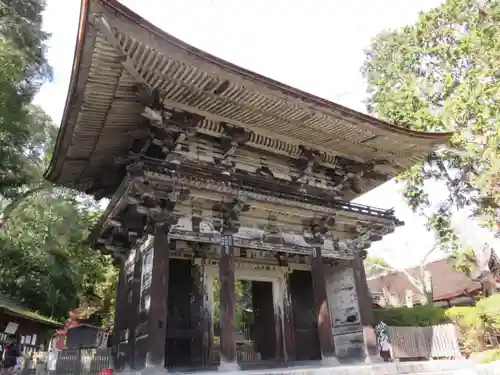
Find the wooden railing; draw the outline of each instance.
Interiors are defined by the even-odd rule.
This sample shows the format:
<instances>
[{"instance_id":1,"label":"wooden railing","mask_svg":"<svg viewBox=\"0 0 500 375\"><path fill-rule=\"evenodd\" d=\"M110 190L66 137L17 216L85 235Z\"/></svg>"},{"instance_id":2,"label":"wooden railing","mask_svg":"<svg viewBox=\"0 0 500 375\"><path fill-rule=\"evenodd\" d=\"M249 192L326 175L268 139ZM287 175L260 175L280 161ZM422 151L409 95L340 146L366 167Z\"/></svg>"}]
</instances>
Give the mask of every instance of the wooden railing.
<instances>
[{"instance_id":1,"label":"wooden railing","mask_svg":"<svg viewBox=\"0 0 500 375\"><path fill-rule=\"evenodd\" d=\"M56 353L49 353L45 351L37 351L30 349L23 352L28 357L22 360L20 375L24 375L35 374L35 370L37 366L37 362L42 364L44 371L51 368L50 361L55 360L55 374L66 375L99 375L101 370L111 368L112 364L111 348L99 349L88 349L74 350L70 349L62 350ZM55 355L56 357L52 359L50 355Z\"/></svg>"},{"instance_id":2,"label":"wooden railing","mask_svg":"<svg viewBox=\"0 0 500 375\"><path fill-rule=\"evenodd\" d=\"M56 374L89 375L98 375L102 369L111 368L112 364L111 348L105 348L103 349L86 349L76 350L69 349L60 351L58 354L56 369Z\"/></svg>"},{"instance_id":3,"label":"wooden railing","mask_svg":"<svg viewBox=\"0 0 500 375\"><path fill-rule=\"evenodd\" d=\"M391 354L393 358L400 359L444 359L457 358L461 357L457 330L454 324L444 324L435 326L423 327L389 327L389 339L391 346Z\"/></svg>"}]
</instances>

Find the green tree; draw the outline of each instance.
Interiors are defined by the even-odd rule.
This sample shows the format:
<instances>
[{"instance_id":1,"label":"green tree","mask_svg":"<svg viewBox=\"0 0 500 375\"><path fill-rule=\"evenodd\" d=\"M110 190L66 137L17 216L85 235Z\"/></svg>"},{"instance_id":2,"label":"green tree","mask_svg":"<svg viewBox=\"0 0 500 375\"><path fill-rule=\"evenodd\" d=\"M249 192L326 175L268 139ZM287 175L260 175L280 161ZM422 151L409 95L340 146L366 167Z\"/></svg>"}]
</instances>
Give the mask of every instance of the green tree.
<instances>
[{"instance_id":1,"label":"green tree","mask_svg":"<svg viewBox=\"0 0 500 375\"><path fill-rule=\"evenodd\" d=\"M51 70L45 55L45 42L48 36L41 28L41 16L45 3L40 0L0 0L0 147L0 195L9 198L13 198L20 194L24 194L26 189L18 189L28 183L39 183L42 179L40 166L52 144L56 131L48 116L38 109L29 104L40 87L46 80L51 78Z\"/></svg>"},{"instance_id":2,"label":"green tree","mask_svg":"<svg viewBox=\"0 0 500 375\"><path fill-rule=\"evenodd\" d=\"M115 270L109 258L94 250L90 249L87 242L89 227L96 216L92 202L85 202L76 194L64 189L53 189L27 198L19 205L0 233L0 257L3 263L0 273L0 292L7 294L28 306L44 314L60 318L66 316L67 312L92 296L97 296L100 302L110 304L109 289L114 290L114 285L108 285L113 279Z\"/></svg>"},{"instance_id":3,"label":"green tree","mask_svg":"<svg viewBox=\"0 0 500 375\"><path fill-rule=\"evenodd\" d=\"M41 30L41 15L46 2L39 0L0 0L0 225L0 257L2 264L0 271L0 292L41 313L63 319L75 307L85 308L88 314L97 313L104 325L110 325L113 319L114 298L117 273L111 258L89 248L87 241L90 226L95 222L99 212L94 201L66 189L55 187L42 179L53 147L57 131L50 118L40 109L30 103L42 84L52 76L45 54L45 42L49 36Z\"/></svg>"},{"instance_id":4,"label":"green tree","mask_svg":"<svg viewBox=\"0 0 500 375\"><path fill-rule=\"evenodd\" d=\"M241 328L243 322L242 321L243 313L244 309L248 304L246 301L242 303L242 297L247 295L245 286L250 283L245 283L240 280L235 280L235 295L237 300L236 307L236 327ZM214 281L214 323L219 325L220 321L220 282L218 277ZM251 294L250 296L250 302L251 300Z\"/></svg>"},{"instance_id":5,"label":"green tree","mask_svg":"<svg viewBox=\"0 0 500 375\"><path fill-rule=\"evenodd\" d=\"M367 105L369 112L398 125L421 131L455 131L449 147L432 154L424 161L416 165L400 177L406 182L404 195L415 210L429 207L429 198L424 188L425 181L436 179L445 182L449 192L448 197L429 217L429 227L435 230L441 246L454 250L456 237L450 226L450 216L454 209L469 206L473 208L476 215L491 218L490 224L498 222L499 187L500 115L500 2L496 0L447 0L442 6L420 14L415 24L396 30L386 31L376 36L371 45L366 51L366 58L362 71L367 81L369 95Z\"/></svg>"},{"instance_id":6,"label":"green tree","mask_svg":"<svg viewBox=\"0 0 500 375\"><path fill-rule=\"evenodd\" d=\"M453 267L456 271L461 272L465 274L469 277L473 276L476 270L477 265L474 250L470 248L463 251L458 252L451 257L454 261Z\"/></svg>"}]
</instances>

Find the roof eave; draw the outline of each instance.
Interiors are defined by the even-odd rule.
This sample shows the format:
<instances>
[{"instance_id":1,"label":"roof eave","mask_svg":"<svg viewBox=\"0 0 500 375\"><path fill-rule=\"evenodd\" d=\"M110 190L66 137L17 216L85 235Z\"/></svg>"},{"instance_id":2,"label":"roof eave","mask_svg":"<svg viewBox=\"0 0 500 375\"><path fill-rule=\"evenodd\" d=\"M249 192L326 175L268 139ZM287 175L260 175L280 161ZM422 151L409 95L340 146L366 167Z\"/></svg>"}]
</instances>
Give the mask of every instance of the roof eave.
<instances>
[{"instance_id":1,"label":"roof eave","mask_svg":"<svg viewBox=\"0 0 500 375\"><path fill-rule=\"evenodd\" d=\"M65 325L64 324L53 321L52 322L49 318L41 317L34 317L17 312L7 307L1 307L0 309L2 309L9 314L9 315L18 317L27 320L42 324L48 326L56 328L62 327Z\"/></svg>"},{"instance_id":2,"label":"roof eave","mask_svg":"<svg viewBox=\"0 0 500 375\"><path fill-rule=\"evenodd\" d=\"M431 133L414 131L407 128L396 126L350 109L340 105L286 85L271 79L242 68L211 55L176 38L155 26L126 7L116 0L94 0L99 2L107 8L124 18L143 28L148 32L156 36L164 41L184 50L200 59L211 63L240 76L266 86L272 89L280 91L286 95L297 98L318 106L333 109L347 116L357 118L370 125L397 134L403 134L420 139L427 139L434 143L446 143L453 133ZM60 179L62 164L72 161L67 159L65 150L68 146L73 132L69 119L79 108L78 88L85 85L88 70L82 61L91 58L94 47L91 34L93 27L89 21L89 16L92 0L82 0L81 4L80 17L71 78L63 116L54 151L49 166L44 175L45 179L54 183L69 185Z\"/></svg>"},{"instance_id":3,"label":"roof eave","mask_svg":"<svg viewBox=\"0 0 500 375\"><path fill-rule=\"evenodd\" d=\"M66 134L74 129L68 129L68 118L72 109L77 90L78 84L82 74L81 64L84 53L84 46L87 39L86 37L87 31L89 25L88 18L91 0L81 0L81 4L78 29L77 34L77 39L75 47L72 71L64 110L60 128L57 135L55 147L48 167L44 174L44 178L50 182L56 183L59 175L60 168L56 168L57 165L62 163L64 159L61 154L65 145Z\"/></svg>"},{"instance_id":4,"label":"roof eave","mask_svg":"<svg viewBox=\"0 0 500 375\"><path fill-rule=\"evenodd\" d=\"M433 139L446 141L452 136L453 132L423 132L412 130L406 127L395 125L375 118L356 111L307 92L303 91L246 69L224 60L186 43L161 29L128 8L116 0L99 0L104 4L136 24L140 25L149 32L166 42L172 44L201 59L223 68L230 70L233 73L256 82L266 85L273 89L280 91L289 96L310 102L321 107L326 107L334 109L344 113L349 116L359 118L365 122L390 131L398 133L402 133L419 138Z\"/></svg>"},{"instance_id":5,"label":"roof eave","mask_svg":"<svg viewBox=\"0 0 500 375\"><path fill-rule=\"evenodd\" d=\"M466 296L467 294L476 292L481 290L481 286L477 286L472 288L460 291L457 291L441 295L434 298L433 299L434 302L445 301L460 297Z\"/></svg>"}]
</instances>

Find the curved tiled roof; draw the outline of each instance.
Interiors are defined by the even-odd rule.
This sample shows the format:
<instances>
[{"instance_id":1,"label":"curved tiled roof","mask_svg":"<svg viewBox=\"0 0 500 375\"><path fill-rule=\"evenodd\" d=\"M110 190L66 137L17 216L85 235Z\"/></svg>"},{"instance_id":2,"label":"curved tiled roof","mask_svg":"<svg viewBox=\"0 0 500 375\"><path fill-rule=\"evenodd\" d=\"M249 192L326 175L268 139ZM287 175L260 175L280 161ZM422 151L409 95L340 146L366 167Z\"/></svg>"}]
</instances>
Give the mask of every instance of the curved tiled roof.
<instances>
[{"instance_id":1,"label":"curved tiled roof","mask_svg":"<svg viewBox=\"0 0 500 375\"><path fill-rule=\"evenodd\" d=\"M222 121L253 131L251 145L270 152L296 157L302 145L321 151L326 163L332 163L336 155L346 156L356 161L385 160L389 166L388 178L402 171L448 140L450 133L420 133L384 122L254 73L204 52L162 31L115 0L83 0L72 76L61 127L58 136L54 155L46 174L48 180L88 192L97 179L110 180L119 173L112 162L113 158L123 155L129 148L133 132L139 129L144 120L141 114L143 109L133 91L138 82L160 91L165 105L202 115L205 119L198 126L198 132L217 136ZM378 181L368 185L371 189L382 182Z\"/></svg>"},{"instance_id":2,"label":"curved tiled roof","mask_svg":"<svg viewBox=\"0 0 500 375\"><path fill-rule=\"evenodd\" d=\"M433 295L433 300L436 301L453 298L464 294L467 292L473 292L481 288L481 283L473 280L465 274L454 269L454 259L447 258L429 263L425 265L424 269L430 272L432 277ZM369 279L368 284L369 288L372 293L379 293L385 288L392 294L396 295L401 301L404 301L407 290L411 290L414 294L415 299L420 298L420 293L403 272L398 271ZM406 270L413 277L420 278L420 266ZM416 300L414 302L421 302Z\"/></svg>"}]
</instances>

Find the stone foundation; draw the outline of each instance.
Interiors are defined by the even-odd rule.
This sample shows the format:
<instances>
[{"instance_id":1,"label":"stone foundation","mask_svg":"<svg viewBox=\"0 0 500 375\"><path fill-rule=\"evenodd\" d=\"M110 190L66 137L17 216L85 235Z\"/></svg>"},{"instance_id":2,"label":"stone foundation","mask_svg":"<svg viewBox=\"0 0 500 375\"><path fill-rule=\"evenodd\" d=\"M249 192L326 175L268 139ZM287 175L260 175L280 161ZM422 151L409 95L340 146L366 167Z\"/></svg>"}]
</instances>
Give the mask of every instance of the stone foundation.
<instances>
[{"instance_id":1,"label":"stone foundation","mask_svg":"<svg viewBox=\"0 0 500 375\"><path fill-rule=\"evenodd\" d=\"M418 362L398 363L366 364L328 367L324 366L300 366L291 368L259 370L253 371L244 371L245 374L268 375L353 375L388 375L411 374L454 375L500 375L500 361L486 365L477 364L471 361L460 360L440 361Z\"/></svg>"},{"instance_id":2,"label":"stone foundation","mask_svg":"<svg viewBox=\"0 0 500 375\"><path fill-rule=\"evenodd\" d=\"M473 361L461 360L451 360L449 361L413 362L403 363L364 364L344 366L304 365L287 368L271 369L247 370L240 371L228 369L222 373L229 374L254 375L383 375L416 374L443 375L500 375L500 361L485 365L474 363ZM221 372L215 371L190 372L191 374L210 375L220 374ZM145 373L140 371L120 372L125 375L141 375ZM170 374L182 374L184 373L173 370L169 370ZM163 371L158 371L158 375L167 373ZM146 375L153 375L149 371Z\"/></svg>"}]
</instances>

